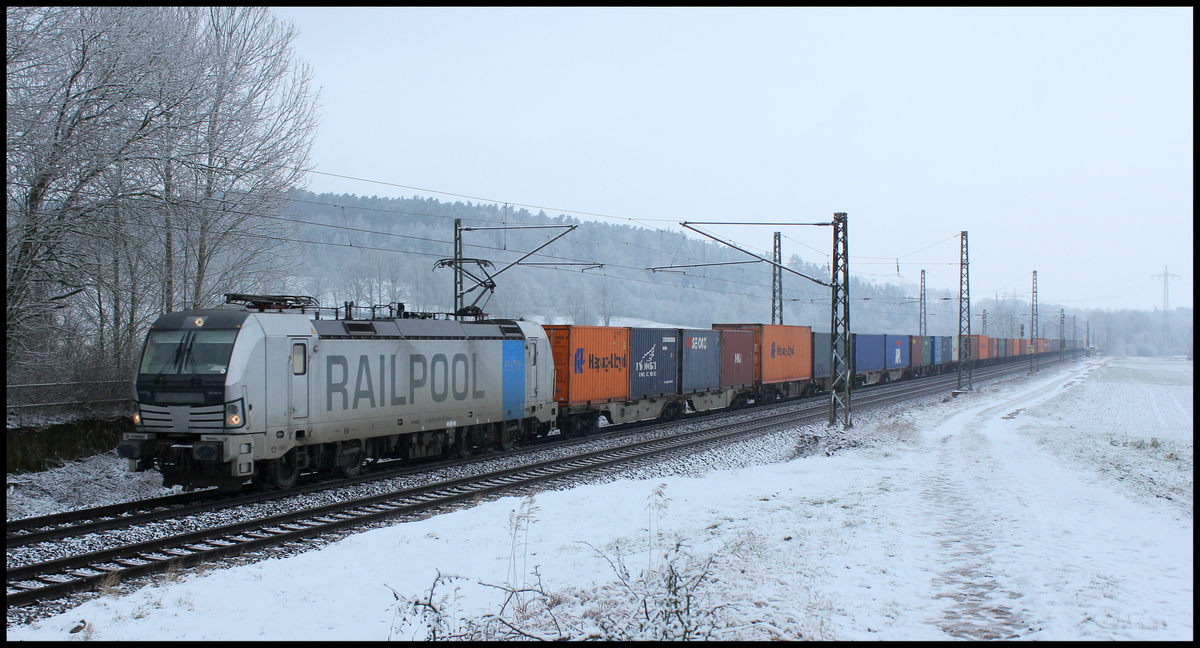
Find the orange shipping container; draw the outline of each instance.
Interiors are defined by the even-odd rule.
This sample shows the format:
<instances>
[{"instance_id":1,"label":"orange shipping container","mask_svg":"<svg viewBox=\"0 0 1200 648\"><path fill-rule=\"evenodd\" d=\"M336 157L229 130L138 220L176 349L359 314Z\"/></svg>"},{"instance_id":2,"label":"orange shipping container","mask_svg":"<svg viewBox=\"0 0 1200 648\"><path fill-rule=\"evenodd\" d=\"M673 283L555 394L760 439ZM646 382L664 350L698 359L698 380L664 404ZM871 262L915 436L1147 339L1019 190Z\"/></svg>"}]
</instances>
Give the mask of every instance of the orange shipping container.
<instances>
[{"instance_id":1,"label":"orange shipping container","mask_svg":"<svg viewBox=\"0 0 1200 648\"><path fill-rule=\"evenodd\" d=\"M988 336L978 335L971 335L971 360L983 360L991 357L989 353L990 347Z\"/></svg>"},{"instance_id":2,"label":"orange shipping container","mask_svg":"<svg viewBox=\"0 0 1200 648\"><path fill-rule=\"evenodd\" d=\"M627 400L629 384L629 329L622 327L559 325L544 326L550 341L555 368L555 400L566 405L582 405Z\"/></svg>"},{"instance_id":3,"label":"orange shipping container","mask_svg":"<svg viewBox=\"0 0 1200 648\"><path fill-rule=\"evenodd\" d=\"M811 327L805 326L750 324L714 324L712 328L720 330L746 330L754 332L755 350L754 357L756 382L765 384L812 379L812 340Z\"/></svg>"}]
</instances>

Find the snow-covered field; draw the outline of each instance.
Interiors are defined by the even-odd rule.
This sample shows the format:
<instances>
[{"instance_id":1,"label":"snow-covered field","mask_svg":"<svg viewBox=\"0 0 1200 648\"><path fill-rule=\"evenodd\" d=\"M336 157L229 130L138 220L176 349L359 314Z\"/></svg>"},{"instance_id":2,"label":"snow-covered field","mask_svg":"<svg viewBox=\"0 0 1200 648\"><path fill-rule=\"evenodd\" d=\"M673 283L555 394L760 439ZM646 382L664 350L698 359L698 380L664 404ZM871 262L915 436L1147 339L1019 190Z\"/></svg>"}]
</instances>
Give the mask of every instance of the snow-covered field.
<instances>
[{"instance_id":1,"label":"snow-covered field","mask_svg":"<svg viewBox=\"0 0 1200 648\"><path fill-rule=\"evenodd\" d=\"M970 638L1193 640L1192 362L1121 358L1050 367L1035 376L984 383L973 394L857 416L855 429L844 435L818 427L781 433L562 490L499 499L449 514L359 533L318 550L202 573L171 574L131 593L100 595L62 614L7 628L7 639L313 640L556 637L769 639L784 638L912 640ZM65 472L9 477L9 515L52 511L55 498L82 499L78 489L51 487ZM142 484L133 477L94 468L101 459L79 464L109 477L97 490L118 490L118 484Z\"/></svg>"}]
</instances>

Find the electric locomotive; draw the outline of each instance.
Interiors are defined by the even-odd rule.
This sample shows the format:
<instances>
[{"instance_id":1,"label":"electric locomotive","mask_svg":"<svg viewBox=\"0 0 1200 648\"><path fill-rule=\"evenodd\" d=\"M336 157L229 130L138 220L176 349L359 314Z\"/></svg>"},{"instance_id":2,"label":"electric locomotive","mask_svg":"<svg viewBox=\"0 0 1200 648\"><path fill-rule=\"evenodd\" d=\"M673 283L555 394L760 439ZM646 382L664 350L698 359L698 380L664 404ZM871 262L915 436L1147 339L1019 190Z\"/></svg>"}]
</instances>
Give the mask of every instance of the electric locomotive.
<instances>
[{"instance_id":1,"label":"electric locomotive","mask_svg":"<svg viewBox=\"0 0 1200 648\"><path fill-rule=\"evenodd\" d=\"M552 358L545 331L537 323L511 320L463 322L404 312L403 305L393 305L388 317L355 320L349 303L341 319L321 319L317 302L310 297L228 294L226 304L242 304L242 309L190 310L162 315L150 329L134 384L135 432L125 434L117 449L133 471L158 470L165 486L240 488L251 479L282 489L294 485L302 471L328 471L354 477L367 461L388 458L416 458L455 453L463 456L492 447L507 449L522 440L549 433L557 416Z\"/></svg>"}]
</instances>

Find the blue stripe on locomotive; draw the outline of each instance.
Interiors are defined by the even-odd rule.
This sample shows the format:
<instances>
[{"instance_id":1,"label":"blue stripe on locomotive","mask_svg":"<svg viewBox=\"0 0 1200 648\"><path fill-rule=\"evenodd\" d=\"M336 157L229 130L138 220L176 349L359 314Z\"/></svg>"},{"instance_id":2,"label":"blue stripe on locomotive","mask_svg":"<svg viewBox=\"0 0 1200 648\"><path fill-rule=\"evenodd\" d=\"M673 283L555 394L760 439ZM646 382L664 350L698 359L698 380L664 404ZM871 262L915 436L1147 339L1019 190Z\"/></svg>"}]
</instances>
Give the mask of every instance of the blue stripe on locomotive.
<instances>
[{"instance_id":1,"label":"blue stripe on locomotive","mask_svg":"<svg viewBox=\"0 0 1200 648\"><path fill-rule=\"evenodd\" d=\"M518 419L523 418L523 413L525 390L525 354L524 341L516 340L504 340L502 344L502 403L505 420Z\"/></svg>"}]
</instances>

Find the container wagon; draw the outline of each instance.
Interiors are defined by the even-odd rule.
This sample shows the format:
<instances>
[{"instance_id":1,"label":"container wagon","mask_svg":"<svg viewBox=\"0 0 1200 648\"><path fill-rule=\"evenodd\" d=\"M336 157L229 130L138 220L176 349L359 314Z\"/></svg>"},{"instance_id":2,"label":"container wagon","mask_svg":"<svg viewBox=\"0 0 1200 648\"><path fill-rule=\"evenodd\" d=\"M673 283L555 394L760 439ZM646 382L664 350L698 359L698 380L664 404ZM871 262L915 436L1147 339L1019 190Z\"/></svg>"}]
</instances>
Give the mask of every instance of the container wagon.
<instances>
[{"instance_id":1,"label":"container wagon","mask_svg":"<svg viewBox=\"0 0 1200 648\"><path fill-rule=\"evenodd\" d=\"M812 344L811 327L805 326L755 324L713 324L714 329L724 331L750 331L753 335L754 386L751 397L757 402L762 401L770 402L778 399L801 396L814 390L812 378Z\"/></svg>"}]
</instances>

